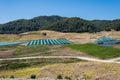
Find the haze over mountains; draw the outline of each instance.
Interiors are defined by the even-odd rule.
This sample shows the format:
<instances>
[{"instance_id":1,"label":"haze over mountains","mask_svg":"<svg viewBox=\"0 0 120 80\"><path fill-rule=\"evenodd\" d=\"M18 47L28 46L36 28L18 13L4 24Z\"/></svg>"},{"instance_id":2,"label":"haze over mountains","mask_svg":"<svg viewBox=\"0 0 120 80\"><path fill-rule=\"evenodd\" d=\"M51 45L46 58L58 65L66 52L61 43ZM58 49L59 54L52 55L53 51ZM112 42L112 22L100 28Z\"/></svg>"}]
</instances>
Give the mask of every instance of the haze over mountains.
<instances>
[{"instance_id":1,"label":"haze over mountains","mask_svg":"<svg viewBox=\"0 0 120 80\"><path fill-rule=\"evenodd\" d=\"M117 31L119 31L120 29L120 21L119 19L113 20L88 20L82 19L78 17L72 17L72 18L57 16L38 16L40 17L36 17L28 20L26 19L21 19L9 22L4 24L0 24L0 34L17 34L30 31L46 30L52 30L62 32L75 32L79 33L84 32L95 32L104 31L102 30L111 31L109 30L113 29Z\"/></svg>"}]
</instances>

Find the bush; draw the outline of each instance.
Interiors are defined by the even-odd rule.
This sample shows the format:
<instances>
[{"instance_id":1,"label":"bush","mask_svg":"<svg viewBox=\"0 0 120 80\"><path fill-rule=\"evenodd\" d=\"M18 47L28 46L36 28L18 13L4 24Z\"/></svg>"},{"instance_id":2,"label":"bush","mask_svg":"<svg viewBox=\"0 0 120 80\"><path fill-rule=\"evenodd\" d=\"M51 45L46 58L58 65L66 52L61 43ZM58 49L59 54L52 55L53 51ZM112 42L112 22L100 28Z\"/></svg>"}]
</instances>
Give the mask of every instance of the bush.
<instances>
[{"instance_id":1,"label":"bush","mask_svg":"<svg viewBox=\"0 0 120 80\"><path fill-rule=\"evenodd\" d=\"M36 77L35 73L34 75L33 73L30 78L33 79L37 78Z\"/></svg>"},{"instance_id":2,"label":"bush","mask_svg":"<svg viewBox=\"0 0 120 80\"><path fill-rule=\"evenodd\" d=\"M45 36L48 34L44 32L43 31L42 35Z\"/></svg>"},{"instance_id":3,"label":"bush","mask_svg":"<svg viewBox=\"0 0 120 80\"><path fill-rule=\"evenodd\" d=\"M70 77L66 76L65 79L68 80L72 80Z\"/></svg>"},{"instance_id":4,"label":"bush","mask_svg":"<svg viewBox=\"0 0 120 80\"><path fill-rule=\"evenodd\" d=\"M8 65L10 69L15 69L27 67L29 66L29 64L23 63L13 63Z\"/></svg>"},{"instance_id":5,"label":"bush","mask_svg":"<svg viewBox=\"0 0 120 80\"><path fill-rule=\"evenodd\" d=\"M57 79L63 79L62 75L60 73L58 76L57 74Z\"/></svg>"},{"instance_id":6,"label":"bush","mask_svg":"<svg viewBox=\"0 0 120 80\"><path fill-rule=\"evenodd\" d=\"M10 78L14 78L13 74L12 76L11 74Z\"/></svg>"}]
</instances>

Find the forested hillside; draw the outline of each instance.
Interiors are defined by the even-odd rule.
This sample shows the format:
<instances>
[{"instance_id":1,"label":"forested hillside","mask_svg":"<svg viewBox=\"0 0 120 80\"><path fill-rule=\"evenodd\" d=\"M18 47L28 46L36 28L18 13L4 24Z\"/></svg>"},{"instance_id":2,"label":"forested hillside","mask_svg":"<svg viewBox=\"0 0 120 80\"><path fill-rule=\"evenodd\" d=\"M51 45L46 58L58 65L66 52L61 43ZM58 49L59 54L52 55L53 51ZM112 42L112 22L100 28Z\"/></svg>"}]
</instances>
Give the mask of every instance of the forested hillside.
<instances>
[{"instance_id":1,"label":"forested hillside","mask_svg":"<svg viewBox=\"0 0 120 80\"><path fill-rule=\"evenodd\" d=\"M44 27L49 26L49 24L53 23L60 20L64 19L64 17L54 16L48 16L50 17L46 16L38 16L40 17L36 17L32 19L28 20L23 19L10 22L9 22L5 24L0 25L0 33L3 34L15 34L31 31L35 31L39 30Z\"/></svg>"},{"instance_id":2,"label":"forested hillside","mask_svg":"<svg viewBox=\"0 0 120 80\"><path fill-rule=\"evenodd\" d=\"M97 30L96 31L97 28L92 24L91 23L91 22L78 18L69 18L67 19L66 19L56 22L52 24L45 29L50 30L51 30L63 32L75 32L79 33L84 32L96 32Z\"/></svg>"},{"instance_id":3,"label":"forested hillside","mask_svg":"<svg viewBox=\"0 0 120 80\"><path fill-rule=\"evenodd\" d=\"M120 19L118 19L114 20L110 21L112 20L95 20L91 21L94 25L95 26L101 31L105 30L106 31L111 31L109 30L113 29L117 31L120 31Z\"/></svg>"},{"instance_id":4,"label":"forested hillside","mask_svg":"<svg viewBox=\"0 0 120 80\"><path fill-rule=\"evenodd\" d=\"M30 31L45 30L51 30L63 32L75 32L79 33L84 32L96 32L106 30L106 31L110 31L112 29L119 31L120 29L120 21L119 19L111 21L112 20L86 20L76 17L69 18L65 17L55 16L38 16L40 17L36 17L32 19L26 20L28 19L22 19L9 22L4 24L0 24L0 34L17 34Z\"/></svg>"}]
</instances>

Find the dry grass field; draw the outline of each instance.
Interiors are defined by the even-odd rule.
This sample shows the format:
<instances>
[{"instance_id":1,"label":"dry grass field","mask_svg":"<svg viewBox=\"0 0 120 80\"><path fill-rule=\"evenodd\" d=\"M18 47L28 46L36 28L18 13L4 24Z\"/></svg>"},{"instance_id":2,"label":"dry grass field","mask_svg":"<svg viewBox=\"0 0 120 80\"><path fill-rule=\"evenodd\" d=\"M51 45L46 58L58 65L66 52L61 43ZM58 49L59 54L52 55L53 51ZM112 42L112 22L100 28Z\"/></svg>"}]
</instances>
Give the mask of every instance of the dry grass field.
<instances>
[{"instance_id":1,"label":"dry grass field","mask_svg":"<svg viewBox=\"0 0 120 80\"><path fill-rule=\"evenodd\" d=\"M28 32L20 34L0 34L0 42L13 41L26 41L30 40L45 39L67 39L75 43L88 43L93 41L97 39L105 36L108 37L116 38L116 39L120 40L120 32L118 31L114 31L106 32L106 31L94 33L65 33L53 31L45 30L41 30L43 31L36 31ZM48 34L45 36L43 34L44 32Z\"/></svg>"},{"instance_id":2,"label":"dry grass field","mask_svg":"<svg viewBox=\"0 0 120 80\"><path fill-rule=\"evenodd\" d=\"M39 75L41 77L45 77L49 76L50 77L54 77L54 79L57 75L55 74L60 74L64 77L69 76L67 77L71 77L74 80L77 78L81 78L83 77L87 79L85 80L119 80L120 78L120 67L119 67L120 65L118 64L108 64L104 63L88 62L80 62L76 63L64 64L59 64L51 65L41 68Z\"/></svg>"},{"instance_id":3,"label":"dry grass field","mask_svg":"<svg viewBox=\"0 0 120 80\"><path fill-rule=\"evenodd\" d=\"M44 30L42 31L36 31L24 33L26 35L24 35L18 40L30 40L43 39L67 39L73 42L80 43L85 43L90 42L89 35L88 33L81 33L83 34L77 33L65 33L53 31ZM44 32L48 34L45 36L42 35L43 31Z\"/></svg>"},{"instance_id":4,"label":"dry grass field","mask_svg":"<svg viewBox=\"0 0 120 80\"><path fill-rule=\"evenodd\" d=\"M0 34L0 42L7 42L16 41L20 39L20 38L21 37L16 34Z\"/></svg>"},{"instance_id":5,"label":"dry grass field","mask_svg":"<svg viewBox=\"0 0 120 80\"><path fill-rule=\"evenodd\" d=\"M56 78L58 74L62 75L63 78L68 77L72 79L72 80L76 80L78 77L78 79L81 78L85 78L87 80L119 80L120 78L120 69L119 64L104 63L88 62L78 62L74 63L61 63L49 65L44 66L40 67L38 67L40 66L27 68L15 70L8 70L0 72L0 76L3 77L1 76L11 77L9 76L14 75L14 77L29 78L30 78L31 73L32 74L34 74L38 77L36 78L45 78L47 77L52 78Z\"/></svg>"}]
</instances>

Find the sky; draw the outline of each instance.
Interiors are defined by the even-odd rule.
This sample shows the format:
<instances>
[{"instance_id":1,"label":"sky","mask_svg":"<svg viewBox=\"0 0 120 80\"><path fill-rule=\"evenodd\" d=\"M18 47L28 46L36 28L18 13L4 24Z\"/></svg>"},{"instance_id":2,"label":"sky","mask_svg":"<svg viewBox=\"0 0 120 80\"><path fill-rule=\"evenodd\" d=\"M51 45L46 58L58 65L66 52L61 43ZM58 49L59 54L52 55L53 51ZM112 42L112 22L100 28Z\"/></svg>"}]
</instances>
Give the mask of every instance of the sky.
<instances>
[{"instance_id":1,"label":"sky","mask_svg":"<svg viewBox=\"0 0 120 80\"><path fill-rule=\"evenodd\" d=\"M120 0L0 0L0 24L7 23L7 22L19 19L30 19L34 17L40 16L44 16L57 15L65 17L78 17L89 20L99 19L102 20L107 20L120 19Z\"/></svg>"}]
</instances>

